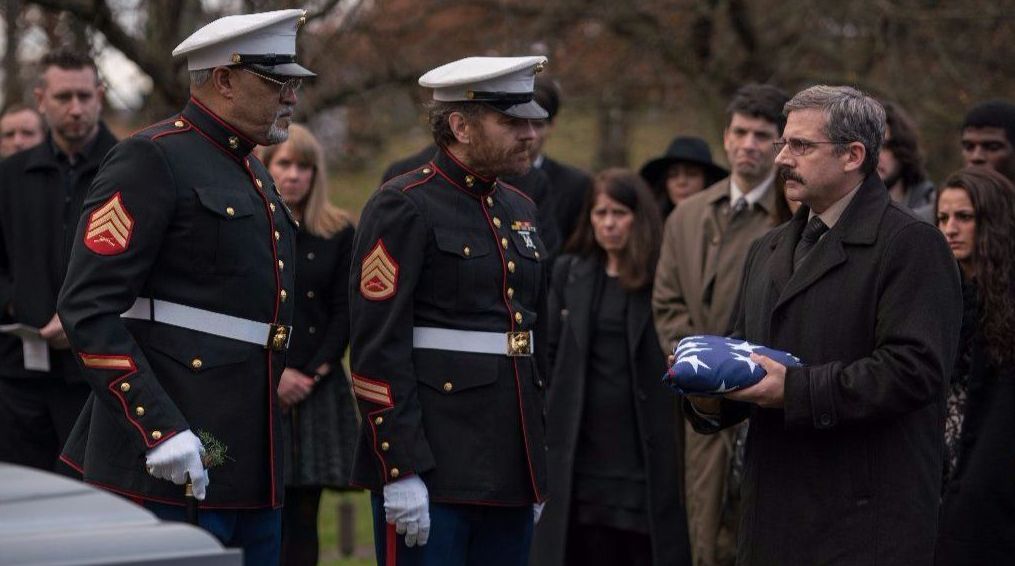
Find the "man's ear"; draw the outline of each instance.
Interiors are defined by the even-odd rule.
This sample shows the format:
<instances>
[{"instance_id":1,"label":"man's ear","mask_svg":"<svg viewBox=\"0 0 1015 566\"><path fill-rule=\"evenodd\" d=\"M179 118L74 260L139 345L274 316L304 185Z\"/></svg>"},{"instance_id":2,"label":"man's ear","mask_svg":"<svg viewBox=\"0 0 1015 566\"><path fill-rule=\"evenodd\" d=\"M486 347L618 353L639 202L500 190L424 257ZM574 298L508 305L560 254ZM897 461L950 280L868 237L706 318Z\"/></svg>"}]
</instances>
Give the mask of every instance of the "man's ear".
<instances>
[{"instance_id":1,"label":"man's ear","mask_svg":"<svg viewBox=\"0 0 1015 566\"><path fill-rule=\"evenodd\" d=\"M844 172L850 172L861 169L866 156L866 148L861 142L851 142L847 147L846 154L845 152L846 159L843 164Z\"/></svg>"},{"instance_id":2,"label":"man's ear","mask_svg":"<svg viewBox=\"0 0 1015 566\"><path fill-rule=\"evenodd\" d=\"M211 77L209 81L211 85L223 98L230 99L234 98L237 87L235 80L235 76L232 69L227 67L217 67L213 69Z\"/></svg>"},{"instance_id":3,"label":"man's ear","mask_svg":"<svg viewBox=\"0 0 1015 566\"><path fill-rule=\"evenodd\" d=\"M451 130L458 142L464 144L469 144L472 136L472 127L467 118L462 114L458 112L452 112L448 118Z\"/></svg>"}]
</instances>

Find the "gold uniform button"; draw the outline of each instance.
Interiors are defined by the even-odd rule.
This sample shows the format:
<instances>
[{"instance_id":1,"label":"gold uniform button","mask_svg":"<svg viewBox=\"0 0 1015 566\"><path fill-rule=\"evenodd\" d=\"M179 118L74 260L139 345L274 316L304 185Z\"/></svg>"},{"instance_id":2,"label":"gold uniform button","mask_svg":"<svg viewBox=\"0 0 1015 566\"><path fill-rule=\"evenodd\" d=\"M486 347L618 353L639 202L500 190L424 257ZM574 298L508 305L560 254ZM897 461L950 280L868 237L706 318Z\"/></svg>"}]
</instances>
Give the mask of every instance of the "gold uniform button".
<instances>
[{"instance_id":1,"label":"gold uniform button","mask_svg":"<svg viewBox=\"0 0 1015 566\"><path fill-rule=\"evenodd\" d=\"M465 182L468 188L474 187L473 186L475 182L475 178L471 175L467 175L465 178Z\"/></svg>"},{"instance_id":2,"label":"gold uniform button","mask_svg":"<svg viewBox=\"0 0 1015 566\"><path fill-rule=\"evenodd\" d=\"M127 392L131 389L131 385L125 382L120 384L120 388L121 392Z\"/></svg>"},{"instance_id":3,"label":"gold uniform button","mask_svg":"<svg viewBox=\"0 0 1015 566\"><path fill-rule=\"evenodd\" d=\"M509 272L514 273L516 268L515 264L513 261L509 261L507 265Z\"/></svg>"},{"instance_id":4,"label":"gold uniform button","mask_svg":"<svg viewBox=\"0 0 1015 566\"><path fill-rule=\"evenodd\" d=\"M284 269L284 261L280 259L278 261L278 266L280 270Z\"/></svg>"},{"instance_id":5,"label":"gold uniform button","mask_svg":"<svg viewBox=\"0 0 1015 566\"><path fill-rule=\"evenodd\" d=\"M423 168L421 172L425 175L429 175L432 171L433 170L427 167L425 168Z\"/></svg>"},{"instance_id":6,"label":"gold uniform button","mask_svg":"<svg viewBox=\"0 0 1015 566\"><path fill-rule=\"evenodd\" d=\"M534 254L535 258L539 259L540 257L540 255L538 251L535 251Z\"/></svg>"},{"instance_id":7,"label":"gold uniform button","mask_svg":"<svg viewBox=\"0 0 1015 566\"><path fill-rule=\"evenodd\" d=\"M311 334L315 334L316 332L316 327L312 326L311 325L308 329L308 333Z\"/></svg>"},{"instance_id":8,"label":"gold uniform button","mask_svg":"<svg viewBox=\"0 0 1015 566\"><path fill-rule=\"evenodd\" d=\"M382 425L384 421L383 417L379 416L375 418L374 423L374 424L378 426Z\"/></svg>"},{"instance_id":9,"label":"gold uniform button","mask_svg":"<svg viewBox=\"0 0 1015 566\"><path fill-rule=\"evenodd\" d=\"M309 252L306 257L308 258L306 259L313 261L315 258L316 257L314 252Z\"/></svg>"},{"instance_id":10,"label":"gold uniform button","mask_svg":"<svg viewBox=\"0 0 1015 566\"><path fill-rule=\"evenodd\" d=\"M521 313L520 312L516 312L514 316L514 318L517 323L521 323L523 318Z\"/></svg>"},{"instance_id":11,"label":"gold uniform button","mask_svg":"<svg viewBox=\"0 0 1015 566\"><path fill-rule=\"evenodd\" d=\"M512 299L514 294L514 289L509 287L507 290L507 295L509 299Z\"/></svg>"},{"instance_id":12,"label":"gold uniform button","mask_svg":"<svg viewBox=\"0 0 1015 566\"><path fill-rule=\"evenodd\" d=\"M287 293L285 289L281 290L279 295L282 302L285 302L287 299Z\"/></svg>"},{"instance_id":13,"label":"gold uniform button","mask_svg":"<svg viewBox=\"0 0 1015 566\"><path fill-rule=\"evenodd\" d=\"M274 213L276 210L276 205L273 203L269 203L270 210Z\"/></svg>"},{"instance_id":14,"label":"gold uniform button","mask_svg":"<svg viewBox=\"0 0 1015 566\"><path fill-rule=\"evenodd\" d=\"M492 220L495 227L500 228L501 226L501 222L499 218L495 217Z\"/></svg>"},{"instance_id":15,"label":"gold uniform button","mask_svg":"<svg viewBox=\"0 0 1015 566\"><path fill-rule=\"evenodd\" d=\"M312 299L315 297L315 292L312 290L311 290L306 293L307 298Z\"/></svg>"},{"instance_id":16,"label":"gold uniform button","mask_svg":"<svg viewBox=\"0 0 1015 566\"><path fill-rule=\"evenodd\" d=\"M226 208L226 214L229 216L234 216L235 214L235 209L231 206Z\"/></svg>"},{"instance_id":17,"label":"gold uniform button","mask_svg":"<svg viewBox=\"0 0 1015 566\"><path fill-rule=\"evenodd\" d=\"M263 187L263 182L259 179L255 179L255 183L259 189Z\"/></svg>"},{"instance_id":18,"label":"gold uniform button","mask_svg":"<svg viewBox=\"0 0 1015 566\"><path fill-rule=\"evenodd\" d=\"M451 392L453 389L453 384L449 381L450 382L445 382L443 385L443 390L446 392Z\"/></svg>"},{"instance_id":19,"label":"gold uniform button","mask_svg":"<svg viewBox=\"0 0 1015 566\"><path fill-rule=\"evenodd\" d=\"M398 468L392 468L390 471L390 477L395 478L399 477L400 473L400 472Z\"/></svg>"},{"instance_id":20,"label":"gold uniform button","mask_svg":"<svg viewBox=\"0 0 1015 566\"><path fill-rule=\"evenodd\" d=\"M140 416L144 416L145 412L145 410L143 406L137 406L135 410L136 415L140 417Z\"/></svg>"},{"instance_id":21,"label":"gold uniform button","mask_svg":"<svg viewBox=\"0 0 1015 566\"><path fill-rule=\"evenodd\" d=\"M382 451L388 451L390 448L390 444L386 441L381 443L380 447Z\"/></svg>"},{"instance_id":22,"label":"gold uniform button","mask_svg":"<svg viewBox=\"0 0 1015 566\"><path fill-rule=\"evenodd\" d=\"M203 361L198 357L196 357L191 360L191 367L194 369L200 369L203 365Z\"/></svg>"},{"instance_id":23,"label":"gold uniform button","mask_svg":"<svg viewBox=\"0 0 1015 566\"><path fill-rule=\"evenodd\" d=\"M235 149L237 149L239 145L239 141L237 137L235 136L230 136L227 141L230 148Z\"/></svg>"},{"instance_id":24,"label":"gold uniform button","mask_svg":"<svg viewBox=\"0 0 1015 566\"><path fill-rule=\"evenodd\" d=\"M180 120L178 120L174 122L174 126L177 128L183 128L185 125L184 121Z\"/></svg>"},{"instance_id":25,"label":"gold uniform button","mask_svg":"<svg viewBox=\"0 0 1015 566\"><path fill-rule=\"evenodd\" d=\"M471 250L469 246L465 246L463 250L463 254L467 257L471 255Z\"/></svg>"},{"instance_id":26,"label":"gold uniform button","mask_svg":"<svg viewBox=\"0 0 1015 566\"><path fill-rule=\"evenodd\" d=\"M160 440L162 437L162 432L158 430L153 430L151 434L151 438L155 440Z\"/></svg>"},{"instance_id":27,"label":"gold uniform button","mask_svg":"<svg viewBox=\"0 0 1015 566\"><path fill-rule=\"evenodd\" d=\"M491 209L494 205L494 201L492 197L488 196L487 198L486 196L486 203Z\"/></svg>"},{"instance_id":28,"label":"gold uniform button","mask_svg":"<svg viewBox=\"0 0 1015 566\"><path fill-rule=\"evenodd\" d=\"M508 242L507 238L502 238L501 241L502 248L506 250L508 246Z\"/></svg>"},{"instance_id":29,"label":"gold uniform button","mask_svg":"<svg viewBox=\"0 0 1015 566\"><path fill-rule=\"evenodd\" d=\"M276 240L276 241L280 240L280 236L281 236L280 232L276 230L275 232L274 230L274 237Z\"/></svg>"}]
</instances>

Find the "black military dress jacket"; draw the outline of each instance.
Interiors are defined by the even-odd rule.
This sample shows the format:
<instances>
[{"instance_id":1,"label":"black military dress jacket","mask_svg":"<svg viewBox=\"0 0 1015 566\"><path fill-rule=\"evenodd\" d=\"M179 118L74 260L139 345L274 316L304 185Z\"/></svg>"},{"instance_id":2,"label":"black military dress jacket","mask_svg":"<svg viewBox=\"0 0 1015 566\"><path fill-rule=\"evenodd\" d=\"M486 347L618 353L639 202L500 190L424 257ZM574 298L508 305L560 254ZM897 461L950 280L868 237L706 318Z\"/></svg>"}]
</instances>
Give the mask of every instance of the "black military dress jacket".
<instances>
[{"instance_id":1,"label":"black military dress jacket","mask_svg":"<svg viewBox=\"0 0 1015 566\"><path fill-rule=\"evenodd\" d=\"M144 454L184 430L209 432L228 449L225 463L211 470L205 508L261 508L281 506L283 494L280 419L276 394L278 379L286 361L284 351L158 322L120 318L141 296L258 322L288 324L292 317L296 225L265 168L251 152L255 145L193 98L180 115L153 126L118 144L109 154L87 196L58 309L62 322L92 391L61 459L81 471L87 481L128 496L169 503L183 502L183 487L147 475Z\"/></svg>"},{"instance_id":2,"label":"black military dress jacket","mask_svg":"<svg viewBox=\"0 0 1015 566\"><path fill-rule=\"evenodd\" d=\"M536 318L545 303L545 248L539 236L535 204L517 189L495 179L483 179L442 149L430 163L386 183L366 204L356 236L350 281L352 378L363 421L354 470L354 483L376 491L386 483L419 473L433 501L501 505L524 505L545 499L544 385L538 365L543 320ZM537 343L534 357L413 348L413 327L424 327L505 333L532 330Z\"/></svg>"},{"instance_id":3,"label":"black military dress jacket","mask_svg":"<svg viewBox=\"0 0 1015 566\"><path fill-rule=\"evenodd\" d=\"M0 163L0 304L11 311L3 313L2 322L19 322L38 328L47 324L56 312L56 302L66 271L84 198L106 154L118 141L101 121L98 131L72 168L58 155L51 134L39 145L12 156ZM53 377L79 383L82 379L70 351L50 349L50 373L24 369L21 339L8 335L0 335L0 376L33 378Z\"/></svg>"}]
</instances>

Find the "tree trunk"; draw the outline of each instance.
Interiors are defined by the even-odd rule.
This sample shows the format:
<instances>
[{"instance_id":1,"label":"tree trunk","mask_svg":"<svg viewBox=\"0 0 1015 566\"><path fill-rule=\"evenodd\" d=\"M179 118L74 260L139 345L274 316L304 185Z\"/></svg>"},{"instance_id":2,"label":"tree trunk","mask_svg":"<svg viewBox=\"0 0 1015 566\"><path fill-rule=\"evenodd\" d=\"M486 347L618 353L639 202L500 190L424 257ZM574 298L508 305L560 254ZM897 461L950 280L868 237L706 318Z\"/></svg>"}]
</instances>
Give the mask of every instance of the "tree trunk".
<instances>
[{"instance_id":1,"label":"tree trunk","mask_svg":"<svg viewBox=\"0 0 1015 566\"><path fill-rule=\"evenodd\" d=\"M597 145L595 163L595 169L601 169L609 167L624 167L628 165L629 127L629 112L623 99L616 91L607 90L597 102Z\"/></svg>"},{"instance_id":2,"label":"tree trunk","mask_svg":"<svg viewBox=\"0 0 1015 566\"><path fill-rule=\"evenodd\" d=\"M4 107L23 102L24 93L20 73L20 66L17 59L17 47L19 43L19 32L18 25L22 8L21 0L5 0L4 9L6 48L3 58L4 85L3 90L3 103Z\"/></svg>"}]
</instances>

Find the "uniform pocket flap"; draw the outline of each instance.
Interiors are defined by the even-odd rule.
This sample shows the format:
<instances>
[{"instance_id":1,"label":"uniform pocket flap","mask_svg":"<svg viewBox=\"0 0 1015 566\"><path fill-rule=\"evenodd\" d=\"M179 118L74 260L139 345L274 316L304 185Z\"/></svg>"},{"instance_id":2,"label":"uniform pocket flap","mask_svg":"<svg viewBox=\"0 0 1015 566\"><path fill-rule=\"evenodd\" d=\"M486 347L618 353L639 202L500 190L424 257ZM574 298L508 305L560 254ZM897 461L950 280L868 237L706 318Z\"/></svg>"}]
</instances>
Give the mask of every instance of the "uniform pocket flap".
<instances>
[{"instance_id":1,"label":"uniform pocket flap","mask_svg":"<svg viewBox=\"0 0 1015 566\"><path fill-rule=\"evenodd\" d=\"M513 242L518 253L524 257L541 261L547 257L545 247L538 234L533 230L529 231L511 231L511 237Z\"/></svg>"},{"instance_id":2,"label":"uniform pocket flap","mask_svg":"<svg viewBox=\"0 0 1015 566\"><path fill-rule=\"evenodd\" d=\"M444 252L454 254L465 259L470 259L484 256L490 253L489 234L443 228L434 228L434 234L437 247Z\"/></svg>"},{"instance_id":3,"label":"uniform pocket flap","mask_svg":"<svg viewBox=\"0 0 1015 566\"><path fill-rule=\"evenodd\" d=\"M444 394L450 395L493 384L497 381L499 360L497 356L486 354L479 354L438 350L418 349L413 351L413 362L417 372L417 380L427 386Z\"/></svg>"},{"instance_id":4,"label":"uniform pocket flap","mask_svg":"<svg viewBox=\"0 0 1015 566\"><path fill-rule=\"evenodd\" d=\"M199 200L204 207L225 219L233 219L251 216L253 212L253 206L248 196L240 192L228 190L218 187L195 186L194 188Z\"/></svg>"},{"instance_id":5,"label":"uniform pocket flap","mask_svg":"<svg viewBox=\"0 0 1015 566\"><path fill-rule=\"evenodd\" d=\"M214 368L246 361L256 351L263 350L259 346L188 329L159 323L155 323L150 333L149 346L195 372L205 371Z\"/></svg>"}]
</instances>

